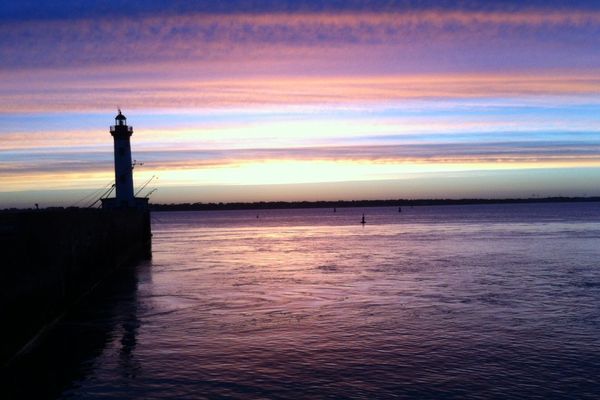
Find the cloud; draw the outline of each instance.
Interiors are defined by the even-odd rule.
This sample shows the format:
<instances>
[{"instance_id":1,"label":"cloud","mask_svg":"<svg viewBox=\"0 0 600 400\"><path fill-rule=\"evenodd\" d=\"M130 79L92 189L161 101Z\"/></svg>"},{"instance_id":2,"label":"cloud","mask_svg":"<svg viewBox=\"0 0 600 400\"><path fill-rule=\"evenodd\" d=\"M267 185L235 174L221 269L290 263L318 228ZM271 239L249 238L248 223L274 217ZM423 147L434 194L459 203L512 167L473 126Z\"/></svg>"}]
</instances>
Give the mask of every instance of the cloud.
<instances>
[{"instance_id":1,"label":"cloud","mask_svg":"<svg viewBox=\"0 0 600 400\"><path fill-rule=\"evenodd\" d=\"M364 12L205 14L129 17L119 15L94 19L7 22L0 26L0 58L2 69L64 67L89 65L134 64L180 61L206 64L235 60L256 63L257 70L266 58L274 67L290 69L291 65L277 65L277 60L300 61L305 58L344 61L357 68L368 65L353 56L366 51L382 63L387 55L388 60L413 71L423 62L450 57L454 60L476 61L468 53L477 49L478 59L502 61L495 52L515 63L532 51L536 59L553 60L555 64L572 65L587 51L598 45L597 33L600 20L600 11L535 10L522 12L441 10L434 9L386 13ZM598 66L599 59L588 51L586 63ZM569 51L570 59L565 61L551 52L556 51ZM476 66L485 67L480 61Z\"/></svg>"},{"instance_id":2,"label":"cloud","mask_svg":"<svg viewBox=\"0 0 600 400\"><path fill-rule=\"evenodd\" d=\"M6 74L7 80L0 85L0 107L3 113L76 112L115 109L117 105L126 105L128 109L223 109L257 107L312 105L338 106L343 105L366 106L383 104L392 107L408 100L435 100L563 96L586 96L590 99L600 92L600 77L592 73L576 72L489 74L371 75L361 76L313 77L309 76L289 77L236 78L205 80L191 76L184 66L179 66L177 76L163 76L160 80L142 72L138 78L131 80L115 75L115 80L109 81L92 78L100 72L92 70L64 72L49 72L27 78L27 73L19 72ZM36 89L36 85L44 84L44 90Z\"/></svg>"},{"instance_id":3,"label":"cloud","mask_svg":"<svg viewBox=\"0 0 600 400\"><path fill-rule=\"evenodd\" d=\"M557 94L595 95L599 93L600 45L600 10L559 10L541 7L514 12L484 8L422 7L403 6L392 12L267 12L219 14L209 13L170 14L159 16L151 12L135 17L120 15L101 18L8 21L0 25L0 69L4 78L0 84L0 110L5 113L105 110L122 104L132 108L225 108L261 105L336 104L354 104L364 102L394 102L408 99L542 95Z\"/></svg>"},{"instance_id":4,"label":"cloud","mask_svg":"<svg viewBox=\"0 0 600 400\"><path fill-rule=\"evenodd\" d=\"M440 143L372 146L340 146L293 148L203 150L135 151L135 157L144 160L146 167L156 171L168 169L202 169L216 167L268 162L323 162L405 164L462 164L539 163L540 165L556 163L572 163L580 166L597 165L600 154L600 143L596 141L575 143L569 142L520 141L515 142L461 143ZM5 162L0 165L0 176L40 173L45 174L65 173L77 170L82 176L91 172L110 172L112 168L112 154L95 152L79 153L54 151L44 154L38 153L33 159L28 151L4 153Z\"/></svg>"},{"instance_id":5,"label":"cloud","mask_svg":"<svg viewBox=\"0 0 600 400\"><path fill-rule=\"evenodd\" d=\"M204 2L202 7L156 1L126 5L119 13L108 13L116 3L106 0L86 8L71 0L49 4L1 5L0 44L0 161L3 189L63 186L91 187L112 177L110 141L106 128L117 105L137 116L134 150L154 169L167 174L176 182L192 182L208 174L207 182L228 183L263 178L274 169L281 173L267 183L276 183L303 168L307 174L297 173L292 179L350 179L353 173L365 179L377 179L417 171L449 171L482 169L593 166L598 164L597 115L600 87L600 10L580 2L569 8L566 2L536 2L525 7L513 2L453 2L369 1L327 2L264 1Z\"/></svg>"},{"instance_id":6,"label":"cloud","mask_svg":"<svg viewBox=\"0 0 600 400\"><path fill-rule=\"evenodd\" d=\"M31 0L23 0L16 2L0 2L0 19L24 21L29 20L65 20L84 18L99 18L114 14L116 9L120 14L132 17L142 17L155 14L164 15L206 14L271 13L315 13L332 12L336 13L351 12L399 12L413 10L451 10L476 11L557 10L565 9L592 10L599 8L592 2L584 0L530 0L525 3L519 0L507 0L490 2L473 0L460 2L449 0L346 0L342 1L320 0L238 0L216 1L156 0L131 0L124 2L117 0L98 0L91 3L83 3L77 0L58 0L51 2Z\"/></svg>"}]
</instances>

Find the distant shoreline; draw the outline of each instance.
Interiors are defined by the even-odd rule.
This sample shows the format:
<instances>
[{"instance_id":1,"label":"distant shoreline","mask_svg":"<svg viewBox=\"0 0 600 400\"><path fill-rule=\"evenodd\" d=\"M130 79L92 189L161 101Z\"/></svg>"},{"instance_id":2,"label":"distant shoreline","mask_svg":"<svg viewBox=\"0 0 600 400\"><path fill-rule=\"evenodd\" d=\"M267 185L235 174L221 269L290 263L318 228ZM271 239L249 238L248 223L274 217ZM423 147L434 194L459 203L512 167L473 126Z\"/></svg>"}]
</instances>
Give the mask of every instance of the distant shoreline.
<instances>
[{"instance_id":1,"label":"distant shoreline","mask_svg":"<svg viewBox=\"0 0 600 400\"><path fill-rule=\"evenodd\" d=\"M537 203L569 203L600 202L600 195L590 197L563 197L486 199L469 198L461 199L399 199L377 200L348 200L326 201L277 201L255 202L205 203L198 202L192 203L154 204L149 205L151 211L204 211L227 210L253 210L278 209L338 208L363 207L399 207L422 206L465 205L490 204L514 204ZM36 211L32 208L6 208L0 209L0 213L5 212ZM54 210L79 209L79 207L48 207L39 210Z\"/></svg>"},{"instance_id":2,"label":"distant shoreline","mask_svg":"<svg viewBox=\"0 0 600 400\"><path fill-rule=\"evenodd\" d=\"M492 204L550 203L571 202L600 202L600 196L592 197L556 197L534 198L488 199L421 199L359 200L317 201L294 201L288 202L280 201L258 202L205 203L154 204L150 204L150 211L204 211L227 210L248 210L281 209L324 208L374 207L399 207L422 206L461 205Z\"/></svg>"}]
</instances>

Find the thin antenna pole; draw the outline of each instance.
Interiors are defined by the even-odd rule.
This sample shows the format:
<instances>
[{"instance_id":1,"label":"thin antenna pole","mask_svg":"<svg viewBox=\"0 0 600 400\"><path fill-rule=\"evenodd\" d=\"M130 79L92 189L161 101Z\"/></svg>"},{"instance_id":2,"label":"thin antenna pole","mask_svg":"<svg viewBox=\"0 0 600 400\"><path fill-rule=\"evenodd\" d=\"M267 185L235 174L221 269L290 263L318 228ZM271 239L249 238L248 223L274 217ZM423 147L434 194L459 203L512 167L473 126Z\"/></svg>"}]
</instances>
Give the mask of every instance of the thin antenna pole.
<instances>
[{"instance_id":1,"label":"thin antenna pole","mask_svg":"<svg viewBox=\"0 0 600 400\"><path fill-rule=\"evenodd\" d=\"M86 208L91 208L102 199L110 195L115 188L115 184L112 185L112 186L97 199L91 204Z\"/></svg>"},{"instance_id":2,"label":"thin antenna pole","mask_svg":"<svg viewBox=\"0 0 600 400\"><path fill-rule=\"evenodd\" d=\"M69 207L73 207L79 204L96 196L101 192L103 192L108 189L109 185L113 185L113 181L110 181L105 185L101 188L97 189L81 198L70 205Z\"/></svg>"},{"instance_id":3,"label":"thin antenna pole","mask_svg":"<svg viewBox=\"0 0 600 400\"><path fill-rule=\"evenodd\" d=\"M135 192L134 196L136 196L152 181L156 176L157 175L153 175L150 179L141 186L140 189Z\"/></svg>"}]
</instances>

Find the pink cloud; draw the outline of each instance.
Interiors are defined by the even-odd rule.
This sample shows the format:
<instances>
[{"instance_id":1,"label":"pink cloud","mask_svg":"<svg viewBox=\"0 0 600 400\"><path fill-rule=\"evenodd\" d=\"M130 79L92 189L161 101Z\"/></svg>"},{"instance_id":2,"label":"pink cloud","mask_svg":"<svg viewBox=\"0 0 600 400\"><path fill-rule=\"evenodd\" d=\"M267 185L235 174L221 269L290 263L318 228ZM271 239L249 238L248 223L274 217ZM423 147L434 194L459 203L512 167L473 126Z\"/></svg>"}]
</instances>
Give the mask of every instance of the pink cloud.
<instances>
[{"instance_id":1,"label":"pink cloud","mask_svg":"<svg viewBox=\"0 0 600 400\"><path fill-rule=\"evenodd\" d=\"M573 53L573 31L578 35L595 32L600 20L600 12L566 11L484 12L462 11L408 11L392 13L370 13L244 14L222 15L200 14L140 18L112 17L103 19L66 21L41 21L6 23L0 27L0 56L4 68L87 65L100 65L178 61L201 61L209 64L220 61L242 60L260 65L264 57L301 61L307 57L315 62L332 54L339 61L343 61L344 54L349 55L345 61L357 67L364 65L352 57L351 49L360 49L382 61L386 55L395 63L413 70L420 64L411 62L410 57L416 57L417 61L440 60L433 52L442 52L446 58L457 51L479 50L479 57L493 57L493 52L507 53L506 44L518 56L527 56L522 50L551 49L570 47ZM584 41L578 40L578 47L592 48L597 41L589 37ZM539 36L552 34L552 44ZM453 55L469 59L467 53ZM552 54L544 54L544 58L551 58Z\"/></svg>"},{"instance_id":2,"label":"pink cloud","mask_svg":"<svg viewBox=\"0 0 600 400\"><path fill-rule=\"evenodd\" d=\"M118 105L127 105L127 109L197 109L282 106L299 105L357 105L391 103L407 100L424 99L448 99L543 96L594 96L600 93L600 77L593 74L565 72L534 74L469 74L317 77L236 78L216 80L186 79L186 67L194 69L190 65L181 67L179 77L165 77L157 82L150 73L147 78L138 77L134 80L116 78L110 82L96 82L92 80L86 85L79 80L86 76L93 75L95 71L50 72L42 73L19 89L14 82L27 79L24 72L8 73L6 82L0 83L0 109L4 112L39 112L84 111L113 109ZM32 86L41 81L46 82L44 90L35 90Z\"/></svg>"}]
</instances>

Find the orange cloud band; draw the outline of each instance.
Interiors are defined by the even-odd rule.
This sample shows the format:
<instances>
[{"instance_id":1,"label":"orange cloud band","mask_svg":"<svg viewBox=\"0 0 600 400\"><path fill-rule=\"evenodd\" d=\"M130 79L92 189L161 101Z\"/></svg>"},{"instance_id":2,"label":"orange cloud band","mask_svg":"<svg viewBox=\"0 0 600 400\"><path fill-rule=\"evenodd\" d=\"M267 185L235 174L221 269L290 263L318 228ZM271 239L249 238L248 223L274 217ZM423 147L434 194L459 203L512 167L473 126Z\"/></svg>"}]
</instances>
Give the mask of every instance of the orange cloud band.
<instances>
[{"instance_id":1,"label":"orange cloud band","mask_svg":"<svg viewBox=\"0 0 600 400\"><path fill-rule=\"evenodd\" d=\"M93 111L111 109L117 104L126 104L129 109L187 109L236 108L311 105L360 105L393 103L406 100L433 99L496 98L546 96L600 96L600 76L593 74L566 72L550 74L470 74L327 77L247 78L212 80L182 80L165 78L161 81L150 80L99 82L90 81L85 88L79 88L76 71L71 73L75 84L69 82L68 73L47 72L38 78L49 82L43 91L15 87L10 84L11 78L0 85L0 109L5 113L61 112L66 111ZM90 71L81 73L89 76Z\"/></svg>"}]
</instances>

